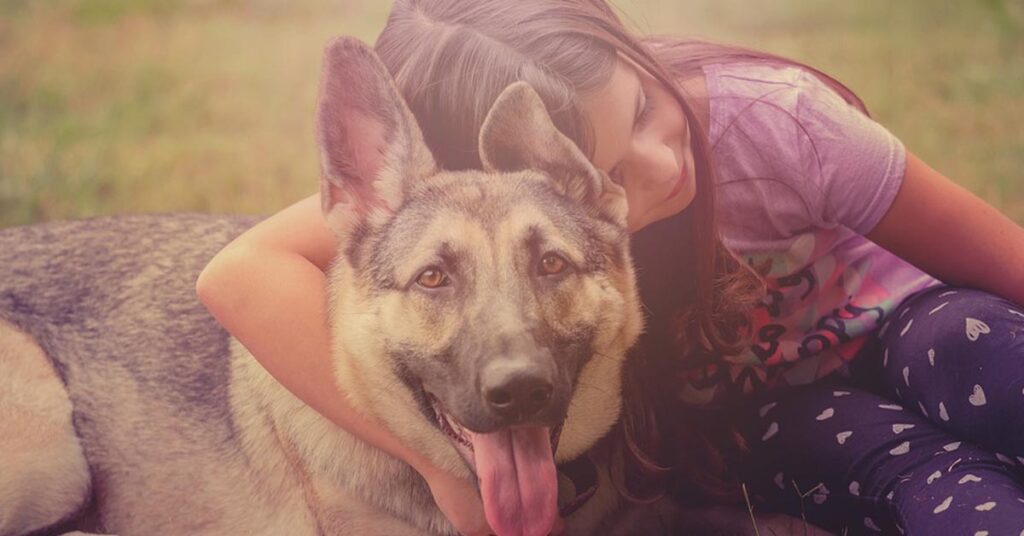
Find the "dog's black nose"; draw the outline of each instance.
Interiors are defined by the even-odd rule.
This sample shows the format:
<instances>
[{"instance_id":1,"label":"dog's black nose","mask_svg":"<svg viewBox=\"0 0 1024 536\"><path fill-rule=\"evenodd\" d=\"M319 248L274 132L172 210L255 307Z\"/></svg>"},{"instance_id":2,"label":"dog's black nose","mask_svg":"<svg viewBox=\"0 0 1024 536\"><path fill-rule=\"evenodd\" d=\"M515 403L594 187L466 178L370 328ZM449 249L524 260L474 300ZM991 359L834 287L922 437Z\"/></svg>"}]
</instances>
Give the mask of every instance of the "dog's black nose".
<instances>
[{"instance_id":1,"label":"dog's black nose","mask_svg":"<svg viewBox=\"0 0 1024 536\"><path fill-rule=\"evenodd\" d=\"M531 417L546 408L552 397L553 386L550 380L540 367L523 364L503 364L491 365L483 376L482 390L484 398L489 407L500 417L517 421Z\"/></svg>"}]
</instances>

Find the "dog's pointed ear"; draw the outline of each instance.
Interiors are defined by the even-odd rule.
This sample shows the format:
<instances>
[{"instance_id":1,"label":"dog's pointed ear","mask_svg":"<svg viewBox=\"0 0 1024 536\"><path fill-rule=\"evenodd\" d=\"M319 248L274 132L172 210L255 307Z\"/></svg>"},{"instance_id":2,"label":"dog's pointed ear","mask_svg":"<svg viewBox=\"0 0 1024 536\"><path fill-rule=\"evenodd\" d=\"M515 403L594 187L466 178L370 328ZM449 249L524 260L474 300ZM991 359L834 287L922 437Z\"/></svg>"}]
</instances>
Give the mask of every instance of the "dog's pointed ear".
<instances>
[{"instance_id":1,"label":"dog's pointed ear","mask_svg":"<svg viewBox=\"0 0 1024 536\"><path fill-rule=\"evenodd\" d=\"M368 46L355 38L339 38L332 42L325 51L317 115L317 133L321 156L321 195L324 214L335 233L344 234L378 214L385 215L396 210L415 183L437 172L436 164L423 140L422 133L382 62Z\"/></svg>"},{"instance_id":2,"label":"dog's pointed ear","mask_svg":"<svg viewBox=\"0 0 1024 536\"><path fill-rule=\"evenodd\" d=\"M540 96L526 82L516 82L505 89L496 100L482 126L479 141L480 157L485 171L509 172L531 169L547 174L563 194L577 202L594 207L618 224L626 226L627 206L624 190L590 162L580 149L554 125Z\"/></svg>"}]
</instances>

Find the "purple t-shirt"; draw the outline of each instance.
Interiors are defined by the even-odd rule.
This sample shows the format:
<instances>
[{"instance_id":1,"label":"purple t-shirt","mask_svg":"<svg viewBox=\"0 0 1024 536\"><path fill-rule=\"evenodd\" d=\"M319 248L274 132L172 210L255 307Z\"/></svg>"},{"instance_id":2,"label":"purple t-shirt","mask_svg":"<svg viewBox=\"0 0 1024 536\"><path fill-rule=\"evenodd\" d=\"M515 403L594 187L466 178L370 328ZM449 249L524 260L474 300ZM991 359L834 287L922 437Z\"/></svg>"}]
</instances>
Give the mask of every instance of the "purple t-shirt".
<instances>
[{"instance_id":1,"label":"purple t-shirt","mask_svg":"<svg viewBox=\"0 0 1024 536\"><path fill-rule=\"evenodd\" d=\"M710 101L710 143L718 171L717 212L725 245L753 266L767 268L768 296L752 315L751 344L738 355L726 356L723 362L690 372L684 380L682 399L690 404L706 404L721 397L748 394L779 386L806 384L839 369L861 349L867 338L902 300L912 293L940 283L862 236L877 225L897 194L905 171L906 153L898 138L845 101L812 74L799 68L749 64L726 64L704 67Z\"/></svg>"}]
</instances>

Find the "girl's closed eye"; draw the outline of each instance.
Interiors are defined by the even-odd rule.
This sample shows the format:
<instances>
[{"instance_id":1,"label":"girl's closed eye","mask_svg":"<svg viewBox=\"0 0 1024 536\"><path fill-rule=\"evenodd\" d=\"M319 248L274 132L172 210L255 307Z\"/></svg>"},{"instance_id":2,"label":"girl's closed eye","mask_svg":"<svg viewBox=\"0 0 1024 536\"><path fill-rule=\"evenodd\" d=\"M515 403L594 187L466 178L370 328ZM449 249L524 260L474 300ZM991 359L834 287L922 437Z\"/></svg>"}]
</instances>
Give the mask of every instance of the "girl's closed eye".
<instances>
[{"instance_id":1,"label":"girl's closed eye","mask_svg":"<svg viewBox=\"0 0 1024 536\"><path fill-rule=\"evenodd\" d=\"M643 106L641 111L637 118L634 126L634 130L639 130L647 123L654 108L654 99L650 98L645 89L641 87L641 92L643 100Z\"/></svg>"},{"instance_id":2,"label":"girl's closed eye","mask_svg":"<svg viewBox=\"0 0 1024 536\"><path fill-rule=\"evenodd\" d=\"M641 108L636 117L633 127L634 132L641 130L648 122L655 108L655 102L641 85L640 90L642 102ZM619 166L615 166L608 173L610 179L617 184L621 185L623 181L621 170Z\"/></svg>"}]
</instances>

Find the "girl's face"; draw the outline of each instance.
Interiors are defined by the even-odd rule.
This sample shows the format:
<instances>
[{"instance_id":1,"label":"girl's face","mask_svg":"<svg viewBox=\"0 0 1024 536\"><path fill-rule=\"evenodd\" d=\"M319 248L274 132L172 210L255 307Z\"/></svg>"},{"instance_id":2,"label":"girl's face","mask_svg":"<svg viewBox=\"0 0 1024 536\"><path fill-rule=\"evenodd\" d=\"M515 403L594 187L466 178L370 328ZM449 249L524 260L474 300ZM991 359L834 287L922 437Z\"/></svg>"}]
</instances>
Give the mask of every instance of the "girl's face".
<instances>
[{"instance_id":1,"label":"girl's face","mask_svg":"<svg viewBox=\"0 0 1024 536\"><path fill-rule=\"evenodd\" d=\"M628 205L628 228L632 233L651 223L679 213L692 202L697 192L689 126L681 107L667 90L644 70L630 61L620 58L608 83L602 89L582 95L584 110L593 127L596 142L593 161L595 166L609 174L612 180L625 188Z\"/></svg>"}]
</instances>

